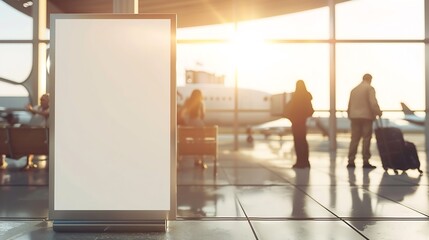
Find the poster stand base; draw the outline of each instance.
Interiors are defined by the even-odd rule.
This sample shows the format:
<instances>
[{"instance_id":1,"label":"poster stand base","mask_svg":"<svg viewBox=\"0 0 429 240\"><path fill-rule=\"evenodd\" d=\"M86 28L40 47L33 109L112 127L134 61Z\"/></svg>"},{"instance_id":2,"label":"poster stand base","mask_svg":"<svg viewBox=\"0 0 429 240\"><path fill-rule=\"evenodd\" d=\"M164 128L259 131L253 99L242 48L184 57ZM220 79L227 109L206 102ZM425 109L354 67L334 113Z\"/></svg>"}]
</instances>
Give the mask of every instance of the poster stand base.
<instances>
[{"instance_id":1,"label":"poster stand base","mask_svg":"<svg viewBox=\"0 0 429 240\"><path fill-rule=\"evenodd\" d=\"M167 226L167 220L154 220L152 221L53 221L53 230L56 232L166 232Z\"/></svg>"}]
</instances>

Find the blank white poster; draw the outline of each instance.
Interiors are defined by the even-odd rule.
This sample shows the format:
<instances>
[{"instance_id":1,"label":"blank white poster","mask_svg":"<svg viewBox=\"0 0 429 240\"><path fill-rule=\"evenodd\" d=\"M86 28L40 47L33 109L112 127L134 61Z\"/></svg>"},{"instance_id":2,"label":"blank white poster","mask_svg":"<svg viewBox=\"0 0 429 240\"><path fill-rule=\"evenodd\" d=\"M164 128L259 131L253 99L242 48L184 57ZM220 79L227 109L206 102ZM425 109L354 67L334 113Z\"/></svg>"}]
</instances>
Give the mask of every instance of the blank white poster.
<instances>
[{"instance_id":1,"label":"blank white poster","mask_svg":"<svg viewBox=\"0 0 429 240\"><path fill-rule=\"evenodd\" d=\"M171 23L169 19L57 19L55 31L55 55L54 144L55 148L54 155L54 210L170 210L170 191L171 131L170 127L171 41Z\"/></svg>"}]
</instances>

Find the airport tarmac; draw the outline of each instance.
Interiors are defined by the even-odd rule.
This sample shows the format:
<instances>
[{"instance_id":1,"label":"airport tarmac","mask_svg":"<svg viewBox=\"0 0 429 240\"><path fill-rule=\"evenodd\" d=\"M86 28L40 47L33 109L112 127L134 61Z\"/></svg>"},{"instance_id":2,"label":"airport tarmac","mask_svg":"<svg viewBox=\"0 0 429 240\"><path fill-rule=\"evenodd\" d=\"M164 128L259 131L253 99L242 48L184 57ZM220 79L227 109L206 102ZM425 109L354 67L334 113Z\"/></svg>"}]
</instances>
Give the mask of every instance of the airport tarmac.
<instances>
[{"instance_id":1,"label":"airport tarmac","mask_svg":"<svg viewBox=\"0 0 429 240\"><path fill-rule=\"evenodd\" d=\"M362 169L359 154L355 170L346 169L349 136L345 134L338 135L338 150L330 153L328 138L315 133L309 135L311 169L291 169L294 162L293 144L291 136L266 138L257 135L253 144L246 144L245 135L240 136L239 151L233 151L233 137L228 134L221 134L219 138L219 157L217 174L213 175L213 165L211 159L205 158L208 168L204 170L195 166L192 158L180 160L178 167L177 220L168 222L167 233L57 233L52 230L52 222L48 220L48 173L45 160L39 162L40 169L32 169L28 171L18 170L24 164L24 160L8 160L9 169L0 171L0 239L217 239L378 239L429 239L429 186L428 169L423 134L406 134L405 138L416 144L424 173L421 177L415 169L396 175L391 170L386 173L382 168L375 144L375 138L372 142L372 163L378 167L373 170ZM119 165L127 161L118 161Z\"/></svg>"}]
</instances>

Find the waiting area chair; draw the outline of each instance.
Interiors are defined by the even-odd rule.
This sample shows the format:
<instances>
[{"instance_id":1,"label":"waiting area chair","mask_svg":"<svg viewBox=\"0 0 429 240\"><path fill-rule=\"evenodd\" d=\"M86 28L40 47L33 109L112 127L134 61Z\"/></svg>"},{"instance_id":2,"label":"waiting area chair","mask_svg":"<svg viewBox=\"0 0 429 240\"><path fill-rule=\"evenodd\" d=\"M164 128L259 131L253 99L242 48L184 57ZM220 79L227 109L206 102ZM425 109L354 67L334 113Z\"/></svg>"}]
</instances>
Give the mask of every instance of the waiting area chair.
<instances>
[{"instance_id":1,"label":"waiting area chair","mask_svg":"<svg viewBox=\"0 0 429 240\"><path fill-rule=\"evenodd\" d=\"M205 156L213 156L214 164L214 176L217 172L218 145L218 125L212 126L198 127L182 126L178 126L177 149L179 159L182 156L199 156L203 158Z\"/></svg>"},{"instance_id":2,"label":"waiting area chair","mask_svg":"<svg viewBox=\"0 0 429 240\"><path fill-rule=\"evenodd\" d=\"M0 166L5 167L5 156L9 156L9 157L14 159L18 159L24 156L27 156L27 167L31 167L31 160L34 155L49 155L49 129L42 127L4 127L0 129L0 154L2 157Z\"/></svg>"}]
</instances>

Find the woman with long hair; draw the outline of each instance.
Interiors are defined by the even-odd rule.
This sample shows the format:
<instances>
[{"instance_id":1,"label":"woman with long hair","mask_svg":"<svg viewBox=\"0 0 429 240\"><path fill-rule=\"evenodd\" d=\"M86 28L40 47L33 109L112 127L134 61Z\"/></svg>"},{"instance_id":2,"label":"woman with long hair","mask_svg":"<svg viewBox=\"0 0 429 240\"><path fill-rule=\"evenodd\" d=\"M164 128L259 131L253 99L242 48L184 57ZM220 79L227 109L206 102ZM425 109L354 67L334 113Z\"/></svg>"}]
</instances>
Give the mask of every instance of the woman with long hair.
<instances>
[{"instance_id":1,"label":"woman with long hair","mask_svg":"<svg viewBox=\"0 0 429 240\"><path fill-rule=\"evenodd\" d=\"M185 121L186 126L203 127L204 125L205 109L203 100L203 96L201 90L197 89L194 89L191 94L191 95L185 102L183 108L184 108L183 112Z\"/></svg>"},{"instance_id":2,"label":"woman with long hair","mask_svg":"<svg viewBox=\"0 0 429 240\"><path fill-rule=\"evenodd\" d=\"M298 80L296 83L296 88L288 105L289 111L289 118L292 124L292 132L294 140L294 146L296 154L296 162L293 166L293 168L310 168L309 157L309 148L308 143L306 138L307 130L306 122L308 117L312 116L313 112L314 112L311 101L312 101L312 95L308 92L303 80Z\"/></svg>"},{"instance_id":3,"label":"woman with long hair","mask_svg":"<svg viewBox=\"0 0 429 240\"><path fill-rule=\"evenodd\" d=\"M205 114L204 99L201 90L197 89L194 89L191 94L191 95L185 102L183 107L182 116L184 120L186 126L199 127L204 127L204 120ZM202 157L196 157L193 165L206 169L207 167Z\"/></svg>"}]
</instances>

